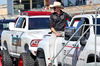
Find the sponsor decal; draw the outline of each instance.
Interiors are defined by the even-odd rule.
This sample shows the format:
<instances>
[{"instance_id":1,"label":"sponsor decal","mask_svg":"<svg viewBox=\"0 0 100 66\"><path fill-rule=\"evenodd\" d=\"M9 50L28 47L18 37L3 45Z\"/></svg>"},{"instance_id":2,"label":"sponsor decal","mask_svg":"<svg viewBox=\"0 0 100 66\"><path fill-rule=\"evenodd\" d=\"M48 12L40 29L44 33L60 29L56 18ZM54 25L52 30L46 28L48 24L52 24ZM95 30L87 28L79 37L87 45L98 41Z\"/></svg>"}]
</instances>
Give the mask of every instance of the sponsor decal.
<instances>
[{"instance_id":1,"label":"sponsor decal","mask_svg":"<svg viewBox=\"0 0 100 66\"><path fill-rule=\"evenodd\" d=\"M62 19L64 19L64 15L63 15L59 17Z\"/></svg>"},{"instance_id":2,"label":"sponsor decal","mask_svg":"<svg viewBox=\"0 0 100 66\"><path fill-rule=\"evenodd\" d=\"M21 38L19 37L12 37L12 45L17 46L21 46Z\"/></svg>"}]
</instances>

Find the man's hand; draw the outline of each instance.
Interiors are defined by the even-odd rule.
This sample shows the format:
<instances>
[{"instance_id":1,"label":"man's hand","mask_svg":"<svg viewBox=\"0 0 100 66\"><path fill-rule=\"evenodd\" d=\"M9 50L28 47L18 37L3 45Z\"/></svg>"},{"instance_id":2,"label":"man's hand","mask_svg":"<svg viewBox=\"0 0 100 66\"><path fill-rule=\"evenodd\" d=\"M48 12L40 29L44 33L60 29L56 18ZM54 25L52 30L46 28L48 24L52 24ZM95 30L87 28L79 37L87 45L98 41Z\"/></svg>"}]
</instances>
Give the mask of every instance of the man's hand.
<instances>
[{"instance_id":1,"label":"man's hand","mask_svg":"<svg viewBox=\"0 0 100 66\"><path fill-rule=\"evenodd\" d=\"M53 28L50 29L54 32L57 37L58 37L62 36L58 33L57 34L56 30Z\"/></svg>"},{"instance_id":2,"label":"man's hand","mask_svg":"<svg viewBox=\"0 0 100 66\"><path fill-rule=\"evenodd\" d=\"M59 33L55 33L56 36L59 37L61 36Z\"/></svg>"}]
</instances>

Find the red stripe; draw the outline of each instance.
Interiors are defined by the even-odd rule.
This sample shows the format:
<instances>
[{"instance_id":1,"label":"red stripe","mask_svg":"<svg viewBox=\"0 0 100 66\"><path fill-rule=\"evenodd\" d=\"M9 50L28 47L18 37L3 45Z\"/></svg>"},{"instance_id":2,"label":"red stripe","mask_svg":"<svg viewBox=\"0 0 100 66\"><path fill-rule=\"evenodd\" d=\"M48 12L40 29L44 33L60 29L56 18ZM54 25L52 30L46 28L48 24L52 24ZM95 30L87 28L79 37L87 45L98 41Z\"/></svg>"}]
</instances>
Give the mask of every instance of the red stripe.
<instances>
[{"instance_id":1,"label":"red stripe","mask_svg":"<svg viewBox=\"0 0 100 66\"><path fill-rule=\"evenodd\" d=\"M67 17L66 20L68 20L70 23L70 21Z\"/></svg>"},{"instance_id":2,"label":"red stripe","mask_svg":"<svg viewBox=\"0 0 100 66\"><path fill-rule=\"evenodd\" d=\"M73 47L75 48L81 49L80 48L80 47ZM72 46L65 46L71 48L72 48Z\"/></svg>"},{"instance_id":3,"label":"red stripe","mask_svg":"<svg viewBox=\"0 0 100 66\"><path fill-rule=\"evenodd\" d=\"M14 22L15 23L16 23L19 17L18 16Z\"/></svg>"},{"instance_id":4,"label":"red stripe","mask_svg":"<svg viewBox=\"0 0 100 66\"><path fill-rule=\"evenodd\" d=\"M77 19L75 22L79 22Z\"/></svg>"},{"instance_id":5,"label":"red stripe","mask_svg":"<svg viewBox=\"0 0 100 66\"><path fill-rule=\"evenodd\" d=\"M66 22L64 26L64 30L65 29L67 21L68 20L70 22L68 19L69 18L66 18Z\"/></svg>"}]
</instances>

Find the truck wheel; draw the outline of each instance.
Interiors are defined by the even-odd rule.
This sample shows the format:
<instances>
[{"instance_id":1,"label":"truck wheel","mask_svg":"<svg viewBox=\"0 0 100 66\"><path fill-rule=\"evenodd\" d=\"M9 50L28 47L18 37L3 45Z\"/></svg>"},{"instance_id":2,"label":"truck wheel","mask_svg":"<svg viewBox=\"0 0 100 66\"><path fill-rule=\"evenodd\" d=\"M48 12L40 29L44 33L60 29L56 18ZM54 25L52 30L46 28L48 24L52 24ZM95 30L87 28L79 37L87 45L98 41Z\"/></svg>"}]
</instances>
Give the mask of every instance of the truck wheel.
<instances>
[{"instance_id":1,"label":"truck wheel","mask_svg":"<svg viewBox=\"0 0 100 66\"><path fill-rule=\"evenodd\" d=\"M12 60L7 50L3 50L2 53L1 57L2 55L2 66L13 66Z\"/></svg>"},{"instance_id":2,"label":"truck wheel","mask_svg":"<svg viewBox=\"0 0 100 66\"><path fill-rule=\"evenodd\" d=\"M34 66L46 66L45 63L44 58L37 58L35 61Z\"/></svg>"},{"instance_id":3,"label":"truck wheel","mask_svg":"<svg viewBox=\"0 0 100 66\"><path fill-rule=\"evenodd\" d=\"M19 60L19 65L17 66L34 66L34 61L30 55L31 54L26 53L22 53Z\"/></svg>"}]
</instances>

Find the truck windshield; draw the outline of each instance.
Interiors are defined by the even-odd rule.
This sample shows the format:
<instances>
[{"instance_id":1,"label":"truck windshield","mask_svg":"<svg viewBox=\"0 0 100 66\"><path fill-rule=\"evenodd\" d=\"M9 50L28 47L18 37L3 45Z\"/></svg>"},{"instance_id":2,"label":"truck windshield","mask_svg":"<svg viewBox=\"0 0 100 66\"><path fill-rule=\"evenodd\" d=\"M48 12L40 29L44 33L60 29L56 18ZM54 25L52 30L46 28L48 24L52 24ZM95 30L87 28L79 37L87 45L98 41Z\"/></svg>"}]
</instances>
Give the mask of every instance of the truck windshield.
<instances>
[{"instance_id":1,"label":"truck windshield","mask_svg":"<svg viewBox=\"0 0 100 66\"><path fill-rule=\"evenodd\" d=\"M36 29L48 29L49 27L49 18L29 18L29 30Z\"/></svg>"},{"instance_id":2,"label":"truck windshield","mask_svg":"<svg viewBox=\"0 0 100 66\"><path fill-rule=\"evenodd\" d=\"M0 23L0 30L8 30L9 27L9 23Z\"/></svg>"},{"instance_id":3,"label":"truck windshield","mask_svg":"<svg viewBox=\"0 0 100 66\"><path fill-rule=\"evenodd\" d=\"M97 35L100 35L100 26L97 26L97 30L96 33L97 31ZM100 18L97 18L97 24L100 24ZM95 24L95 18L93 18L93 24ZM94 34L95 32L95 25L94 27Z\"/></svg>"}]
</instances>

